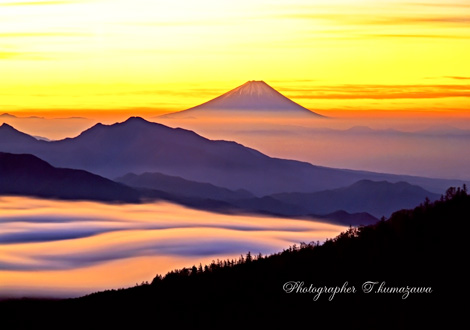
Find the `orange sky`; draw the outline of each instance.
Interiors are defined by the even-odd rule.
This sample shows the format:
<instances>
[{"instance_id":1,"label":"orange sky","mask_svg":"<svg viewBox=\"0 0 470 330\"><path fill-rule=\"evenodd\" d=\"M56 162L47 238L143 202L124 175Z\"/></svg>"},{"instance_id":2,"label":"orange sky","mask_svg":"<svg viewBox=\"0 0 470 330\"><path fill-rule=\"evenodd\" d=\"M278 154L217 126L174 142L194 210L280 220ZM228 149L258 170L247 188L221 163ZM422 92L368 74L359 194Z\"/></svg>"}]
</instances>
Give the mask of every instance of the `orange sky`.
<instances>
[{"instance_id":1,"label":"orange sky","mask_svg":"<svg viewBox=\"0 0 470 330\"><path fill-rule=\"evenodd\" d=\"M290 98L310 109L325 113L330 110L415 110L468 112L470 92L470 41L469 18L470 4L465 0L419 0L410 2L391 0L289 0L188 1L112 0L17 1L0 1L0 112L58 116L104 114L95 110L112 110L114 114L156 114L185 109L204 102L249 80L264 80Z\"/></svg>"}]
</instances>

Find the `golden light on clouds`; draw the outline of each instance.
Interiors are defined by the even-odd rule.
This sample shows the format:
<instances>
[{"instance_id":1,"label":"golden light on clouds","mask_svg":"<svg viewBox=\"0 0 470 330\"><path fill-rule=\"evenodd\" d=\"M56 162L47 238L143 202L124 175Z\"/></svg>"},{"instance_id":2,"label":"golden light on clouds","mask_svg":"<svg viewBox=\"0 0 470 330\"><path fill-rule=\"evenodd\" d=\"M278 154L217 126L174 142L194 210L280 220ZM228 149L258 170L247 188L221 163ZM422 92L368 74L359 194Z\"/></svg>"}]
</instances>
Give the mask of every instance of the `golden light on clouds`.
<instances>
[{"instance_id":1,"label":"golden light on clouds","mask_svg":"<svg viewBox=\"0 0 470 330\"><path fill-rule=\"evenodd\" d=\"M237 258L247 252L268 254L273 253L303 241L323 241L344 231L346 227L318 222L260 216L218 214L190 209L167 203L128 205L111 205L89 202L68 202L18 197L3 197L0 201L0 293L1 297L29 295L74 296L111 288L128 287L143 281L150 281L157 273L164 274L171 270L210 262L217 259Z\"/></svg>"},{"instance_id":2,"label":"golden light on clouds","mask_svg":"<svg viewBox=\"0 0 470 330\"><path fill-rule=\"evenodd\" d=\"M432 108L466 110L468 102L470 67L466 55L470 53L469 2L435 0L403 2L389 0L371 1L250 0L226 1L202 0L198 1L102 0L70 1L0 1L0 108L3 112L61 110L120 109L144 108L153 113L181 110L195 105L252 79L264 80L296 101L311 109L331 109L346 108L353 99L355 108L399 109L403 104L393 106L386 100L414 100L405 109ZM370 105L369 99L379 100L379 105Z\"/></svg>"}]
</instances>

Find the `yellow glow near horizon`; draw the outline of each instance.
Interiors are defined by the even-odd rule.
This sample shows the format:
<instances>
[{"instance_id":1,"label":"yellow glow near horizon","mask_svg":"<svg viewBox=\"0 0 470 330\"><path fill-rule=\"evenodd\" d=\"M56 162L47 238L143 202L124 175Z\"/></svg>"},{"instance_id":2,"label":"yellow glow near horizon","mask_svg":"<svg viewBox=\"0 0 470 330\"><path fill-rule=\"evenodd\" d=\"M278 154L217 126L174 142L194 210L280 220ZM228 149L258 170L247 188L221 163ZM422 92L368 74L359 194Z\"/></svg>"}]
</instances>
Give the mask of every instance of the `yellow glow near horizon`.
<instances>
[{"instance_id":1,"label":"yellow glow near horizon","mask_svg":"<svg viewBox=\"0 0 470 330\"><path fill-rule=\"evenodd\" d=\"M372 1L332 0L249 0L227 1L203 0L196 1L110 0L18 1L0 1L0 111L15 111L76 110L145 108L157 112L181 110L203 102L248 80L264 80L298 102L312 109L339 109L352 106L356 109L446 109L467 110L470 93L470 65L467 59L470 52L469 1L456 0L451 3L441 0L415 1L411 3L388 0ZM352 93L348 85L357 88ZM393 96L389 88L395 88Z\"/></svg>"}]
</instances>

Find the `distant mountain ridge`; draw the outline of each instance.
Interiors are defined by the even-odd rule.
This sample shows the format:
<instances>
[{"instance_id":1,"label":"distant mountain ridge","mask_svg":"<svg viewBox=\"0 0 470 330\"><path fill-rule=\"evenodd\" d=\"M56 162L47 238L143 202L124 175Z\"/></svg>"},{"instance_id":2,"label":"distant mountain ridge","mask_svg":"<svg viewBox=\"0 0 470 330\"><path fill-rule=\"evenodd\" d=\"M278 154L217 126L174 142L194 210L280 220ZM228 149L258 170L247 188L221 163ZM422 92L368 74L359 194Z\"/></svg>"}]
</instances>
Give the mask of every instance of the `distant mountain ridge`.
<instances>
[{"instance_id":1,"label":"distant mountain ridge","mask_svg":"<svg viewBox=\"0 0 470 330\"><path fill-rule=\"evenodd\" d=\"M115 179L115 181L134 187L153 189L158 190L177 195L187 197L197 197L203 199L230 200L255 197L247 191L243 190L234 191L207 183L203 183L187 180L180 177L166 175L159 173L144 173L140 175L130 173Z\"/></svg>"},{"instance_id":2,"label":"distant mountain ridge","mask_svg":"<svg viewBox=\"0 0 470 330\"><path fill-rule=\"evenodd\" d=\"M192 181L208 183L233 190L245 189L258 196L289 192L297 192L308 193L347 186L363 179L394 182L403 181L419 185L428 190L441 193L450 186L457 186L463 183L458 180L446 180L338 169L317 166L303 162L269 157L257 151L234 142L209 140L193 132L179 128L171 128L136 117L132 117L124 122L111 125L98 124L83 132L79 136L58 141L40 141L7 125L0 126L0 151L4 152L33 154L57 167L82 169L109 178L114 178L130 173L156 172Z\"/></svg>"},{"instance_id":3,"label":"distant mountain ridge","mask_svg":"<svg viewBox=\"0 0 470 330\"><path fill-rule=\"evenodd\" d=\"M291 215L286 211L290 207L276 200L274 204L265 203L271 198L257 198L245 191L234 191L204 183L193 182L176 177L167 176L160 174L127 175L120 180L138 186L134 188L123 184L117 183L86 171L54 167L33 155L25 154L13 154L0 152L0 195L23 196L68 200L86 200L104 202L137 203L164 200L198 209L226 213L250 213L276 215ZM374 222L378 219L362 214L350 214L340 211L335 214L319 217L326 222L352 225L365 224L364 220ZM242 203L247 197L252 204Z\"/></svg>"},{"instance_id":4,"label":"distant mountain ridge","mask_svg":"<svg viewBox=\"0 0 470 330\"><path fill-rule=\"evenodd\" d=\"M284 116L305 117L312 118L316 117L321 118L322 116L303 107L280 93L263 81L248 81L242 85L220 96L192 108L175 113L163 115L164 118L180 118L189 117L200 118L204 117L231 116L238 114L245 116L249 116L250 114L268 116L272 115L279 116Z\"/></svg>"},{"instance_id":5,"label":"distant mountain ridge","mask_svg":"<svg viewBox=\"0 0 470 330\"><path fill-rule=\"evenodd\" d=\"M10 125L6 123L3 123L0 127L0 144L16 145L30 142L33 143L33 141L37 141L37 139L27 134L20 132Z\"/></svg>"},{"instance_id":6,"label":"distant mountain ridge","mask_svg":"<svg viewBox=\"0 0 470 330\"><path fill-rule=\"evenodd\" d=\"M81 170L56 168L44 161L32 155L24 154L13 154L0 152L0 194L7 195L34 196L48 198L71 199L82 199L111 202L115 201L124 202L138 202L140 199L139 193L133 189L91 173Z\"/></svg>"},{"instance_id":7,"label":"distant mountain ridge","mask_svg":"<svg viewBox=\"0 0 470 330\"><path fill-rule=\"evenodd\" d=\"M14 127L19 130L27 132L32 136L37 136L46 138L49 140L57 140L62 139L65 137L77 136L80 132L97 122L93 119L89 119L81 117L50 117L28 116L18 116L10 114L0 115L0 126L3 124L7 124Z\"/></svg>"},{"instance_id":8,"label":"distant mountain ridge","mask_svg":"<svg viewBox=\"0 0 470 330\"><path fill-rule=\"evenodd\" d=\"M427 191L419 186L414 185L404 182L391 183L386 181L376 182L369 180L361 180L349 186L332 190L328 190L314 193L287 193L271 195L271 197L281 202L296 206L300 212L311 213L318 215L327 214L340 210L353 213L362 212L366 212L376 217L389 216L397 210L412 208L423 202L427 198L431 201L437 200L441 195Z\"/></svg>"},{"instance_id":9,"label":"distant mountain ridge","mask_svg":"<svg viewBox=\"0 0 470 330\"><path fill-rule=\"evenodd\" d=\"M119 183L82 170L56 168L33 155L4 153L0 152L0 195L13 195L60 199L137 203L164 200L199 209L224 213L261 214L289 217L299 217L345 225L365 225L374 223L382 216L388 216L393 212L401 208L411 208L421 203L428 197L431 201L437 199L438 195L430 193L419 187L403 183L375 182L364 180L347 187L308 194L296 193L287 193L261 197L256 197L246 191L234 191L206 183L194 182L177 177L169 176L158 173L145 173L141 175L130 174L118 179Z\"/></svg>"},{"instance_id":10,"label":"distant mountain ridge","mask_svg":"<svg viewBox=\"0 0 470 330\"><path fill-rule=\"evenodd\" d=\"M4 113L0 115L0 117L5 118L18 118L14 115L12 115L8 113Z\"/></svg>"}]
</instances>

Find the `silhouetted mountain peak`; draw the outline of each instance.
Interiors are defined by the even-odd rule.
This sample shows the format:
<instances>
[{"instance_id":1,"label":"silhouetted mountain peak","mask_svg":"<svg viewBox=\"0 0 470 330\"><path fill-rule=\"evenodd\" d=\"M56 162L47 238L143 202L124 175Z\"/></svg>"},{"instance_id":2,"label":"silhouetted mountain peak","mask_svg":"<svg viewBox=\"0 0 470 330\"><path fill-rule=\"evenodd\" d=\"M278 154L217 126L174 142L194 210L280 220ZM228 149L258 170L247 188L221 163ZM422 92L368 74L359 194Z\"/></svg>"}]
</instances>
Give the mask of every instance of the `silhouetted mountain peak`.
<instances>
[{"instance_id":1,"label":"silhouetted mountain peak","mask_svg":"<svg viewBox=\"0 0 470 330\"><path fill-rule=\"evenodd\" d=\"M20 131L19 131L9 124L3 123L0 127L0 143L2 139L3 141L4 139L7 143L8 141L6 140L16 139L15 141L19 140L24 141L25 139L37 141L35 138L27 134Z\"/></svg>"},{"instance_id":2,"label":"silhouetted mountain peak","mask_svg":"<svg viewBox=\"0 0 470 330\"><path fill-rule=\"evenodd\" d=\"M152 123L148 121L141 117L135 116L131 116L133 117L130 117L125 121L121 124L152 124Z\"/></svg>"},{"instance_id":3,"label":"silhouetted mountain peak","mask_svg":"<svg viewBox=\"0 0 470 330\"><path fill-rule=\"evenodd\" d=\"M101 143L102 147L107 148L113 148L128 146L132 144L132 149L136 150L141 148L152 141L167 142L168 140L183 139L190 137L195 137L199 140L208 140L191 131L179 128L173 128L157 123L148 121L140 117L129 117L126 121L109 125L99 123L81 133L78 137L71 140L80 141L88 141L85 143Z\"/></svg>"},{"instance_id":4,"label":"silhouetted mountain peak","mask_svg":"<svg viewBox=\"0 0 470 330\"><path fill-rule=\"evenodd\" d=\"M6 130L8 129L17 131L15 130L17 129L15 129L10 125L6 123L2 123L4 124L0 125L0 129L2 129Z\"/></svg>"},{"instance_id":5,"label":"silhouetted mountain peak","mask_svg":"<svg viewBox=\"0 0 470 330\"><path fill-rule=\"evenodd\" d=\"M158 123L148 121L140 117L129 117L127 120L108 125L100 123L96 124L87 130L93 130L111 128L137 128L139 129L151 127L152 129L159 128L171 130L173 129L169 127Z\"/></svg>"},{"instance_id":6,"label":"silhouetted mountain peak","mask_svg":"<svg viewBox=\"0 0 470 330\"><path fill-rule=\"evenodd\" d=\"M95 132L100 132L105 131L109 129L128 127L136 128L136 126L140 126L137 128L140 128L147 124L148 125L154 124L150 122L149 122L142 118L138 117L131 117L126 120L127 121L112 124L108 125L100 123L98 123L86 130L81 133L80 136L86 135Z\"/></svg>"},{"instance_id":7,"label":"silhouetted mountain peak","mask_svg":"<svg viewBox=\"0 0 470 330\"><path fill-rule=\"evenodd\" d=\"M0 117L7 118L17 118L17 117L8 113L4 113L0 115Z\"/></svg>"}]
</instances>

